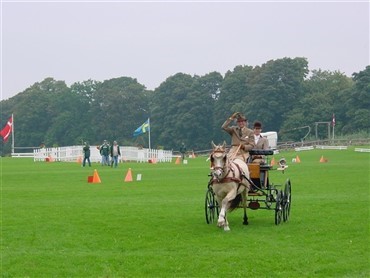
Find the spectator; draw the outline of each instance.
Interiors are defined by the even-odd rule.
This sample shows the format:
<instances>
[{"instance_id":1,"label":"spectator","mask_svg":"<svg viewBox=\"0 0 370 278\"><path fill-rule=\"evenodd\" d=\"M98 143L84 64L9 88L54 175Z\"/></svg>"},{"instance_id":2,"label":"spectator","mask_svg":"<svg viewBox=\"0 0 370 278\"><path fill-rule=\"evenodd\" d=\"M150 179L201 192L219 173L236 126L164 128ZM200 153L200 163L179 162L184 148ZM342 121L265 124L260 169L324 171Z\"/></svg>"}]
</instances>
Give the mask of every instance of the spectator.
<instances>
[{"instance_id":1,"label":"spectator","mask_svg":"<svg viewBox=\"0 0 370 278\"><path fill-rule=\"evenodd\" d=\"M83 162L82 166L85 167L86 161L88 162L89 166L90 167L91 167L90 154L90 147L88 143L86 142L84 142L83 152L84 158L83 157Z\"/></svg>"},{"instance_id":2,"label":"spectator","mask_svg":"<svg viewBox=\"0 0 370 278\"><path fill-rule=\"evenodd\" d=\"M118 141L113 141L113 145L110 148L111 163L111 167L113 167L113 163L115 168L118 166L118 158L121 154L120 152L120 148L117 142Z\"/></svg>"},{"instance_id":3,"label":"spectator","mask_svg":"<svg viewBox=\"0 0 370 278\"><path fill-rule=\"evenodd\" d=\"M183 162L185 158L186 149L187 150L184 142L183 141L180 147L180 151L182 159Z\"/></svg>"},{"instance_id":4,"label":"spectator","mask_svg":"<svg viewBox=\"0 0 370 278\"><path fill-rule=\"evenodd\" d=\"M102 163L101 161L102 166L107 165L108 167L109 163L109 157L110 147L107 141L108 140L104 140L103 144L101 145L99 149L100 149L100 153L102 156Z\"/></svg>"}]
</instances>

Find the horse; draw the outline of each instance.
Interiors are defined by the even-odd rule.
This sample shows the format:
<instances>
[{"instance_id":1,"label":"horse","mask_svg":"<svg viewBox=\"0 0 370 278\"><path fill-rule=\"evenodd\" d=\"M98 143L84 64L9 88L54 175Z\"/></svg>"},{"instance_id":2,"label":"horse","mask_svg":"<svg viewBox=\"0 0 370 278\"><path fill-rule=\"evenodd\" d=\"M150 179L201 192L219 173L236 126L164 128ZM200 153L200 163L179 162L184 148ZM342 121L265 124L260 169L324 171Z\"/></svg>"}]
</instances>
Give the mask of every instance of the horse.
<instances>
[{"instance_id":1,"label":"horse","mask_svg":"<svg viewBox=\"0 0 370 278\"><path fill-rule=\"evenodd\" d=\"M216 145L212 141L213 150L210 156L211 164L211 180L210 182L214 193L215 193L218 203L221 207L218 219L217 226L224 229L225 232L230 230L226 214L229 210L230 212L239 207L241 200L244 211L243 222L244 225L248 225L248 219L246 210L247 208L247 193L250 189L249 176L249 172L247 164L242 159L232 159L228 154L226 150L226 143L224 140L223 145Z\"/></svg>"}]
</instances>

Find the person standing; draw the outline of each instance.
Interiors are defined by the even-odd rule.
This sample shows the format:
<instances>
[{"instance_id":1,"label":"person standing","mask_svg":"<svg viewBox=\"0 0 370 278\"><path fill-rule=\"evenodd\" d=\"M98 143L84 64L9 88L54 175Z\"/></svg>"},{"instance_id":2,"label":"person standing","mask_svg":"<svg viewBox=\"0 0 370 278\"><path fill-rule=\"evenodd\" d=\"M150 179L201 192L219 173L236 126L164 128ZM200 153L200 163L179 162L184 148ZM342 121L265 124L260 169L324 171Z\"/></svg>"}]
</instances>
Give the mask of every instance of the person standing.
<instances>
[{"instance_id":1,"label":"person standing","mask_svg":"<svg viewBox=\"0 0 370 278\"><path fill-rule=\"evenodd\" d=\"M88 162L89 166L90 167L91 167L90 154L90 147L88 143L86 142L84 142L83 152L84 158L83 157L83 162L82 166L85 167L86 161Z\"/></svg>"},{"instance_id":2,"label":"person standing","mask_svg":"<svg viewBox=\"0 0 370 278\"><path fill-rule=\"evenodd\" d=\"M236 112L224 122L221 128L231 135L231 148L229 152L229 156L232 160L238 158L246 162L249 156L249 151L255 147L254 134L252 130L247 127L247 119L238 112ZM237 119L237 126L229 126L231 122Z\"/></svg>"},{"instance_id":3,"label":"person standing","mask_svg":"<svg viewBox=\"0 0 370 278\"><path fill-rule=\"evenodd\" d=\"M102 166L107 165L108 167L109 163L109 157L110 147L107 141L108 140L104 140L103 144L101 145L99 149L100 149L100 153L102 156Z\"/></svg>"},{"instance_id":4,"label":"person standing","mask_svg":"<svg viewBox=\"0 0 370 278\"><path fill-rule=\"evenodd\" d=\"M113 163L115 168L118 166L118 158L121 154L120 152L120 148L117 142L118 141L113 141L113 145L110 148L111 163L111 167L113 167Z\"/></svg>"},{"instance_id":5,"label":"person standing","mask_svg":"<svg viewBox=\"0 0 370 278\"><path fill-rule=\"evenodd\" d=\"M182 163L184 161L185 157L186 150L187 150L184 142L183 141L180 147L180 151L182 159Z\"/></svg>"},{"instance_id":6,"label":"person standing","mask_svg":"<svg viewBox=\"0 0 370 278\"><path fill-rule=\"evenodd\" d=\"M269 148L269 144L268 139L264 137L261 135L262 127L262 123L258 121L255 121L253 127L254 136L255 144L255 149L264 150L268 150ZM257 163L264 164L265 162L265 156L263 155L253 155L252 157L252 161L253 163Z\"/></svg>"}]
</instances>

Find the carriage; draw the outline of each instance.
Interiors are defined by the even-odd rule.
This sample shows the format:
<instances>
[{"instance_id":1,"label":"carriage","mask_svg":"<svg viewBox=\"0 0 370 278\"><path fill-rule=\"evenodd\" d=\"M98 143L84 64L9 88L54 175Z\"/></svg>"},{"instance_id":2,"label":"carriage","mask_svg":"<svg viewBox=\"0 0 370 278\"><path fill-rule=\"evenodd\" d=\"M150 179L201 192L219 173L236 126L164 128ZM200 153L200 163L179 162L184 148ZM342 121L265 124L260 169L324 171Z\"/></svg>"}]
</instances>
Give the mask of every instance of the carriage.
<instances>
[{"instance_id":1,"label":"carriage","mask_svg":"<svg viewBox=\"0 0 370 278\"><path fill-rule=\"evenodd\" d=\"M291 183L289 177L286 181L284 185L277 185L270 182L269 175L269 171L275 170L273 166L269 164L267 159L267 163L263 164L247 162L249 172L249 176L243 176L250 184L249 192L247 192L244 204L240 201L237 205L237 208L244 208L245 217L247 220L246 211L246 209L256 210L261 209L270 210L274 211L275 224L279 225L282 221L285 222L289 220L291 205ZM220 213L221 207L217 199L212 184L213 186L215 180L213 175L211 172L206 192L205 201L205 212L206 222L210 224L217 220ZM273 155L273 150L251 150L249 155L261 155L268 156ZM279 162L279 167L275 169L284 172L287 167L285 159L281 159ZM243 224L248 224L246 219ZM225 230L229 230L228 226Z\"/></svg>"}]
</instances>

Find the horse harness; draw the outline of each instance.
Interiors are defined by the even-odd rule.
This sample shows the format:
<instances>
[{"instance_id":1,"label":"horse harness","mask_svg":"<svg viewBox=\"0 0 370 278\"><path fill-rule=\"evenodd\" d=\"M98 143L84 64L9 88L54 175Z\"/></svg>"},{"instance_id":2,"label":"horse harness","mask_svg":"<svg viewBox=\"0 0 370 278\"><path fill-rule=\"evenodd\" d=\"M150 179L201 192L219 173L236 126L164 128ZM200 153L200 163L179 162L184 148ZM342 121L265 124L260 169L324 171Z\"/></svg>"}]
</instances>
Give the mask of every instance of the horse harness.
<instances>
[{"instance_id":1,"label":"horse harness","mask_svg":"<svg viewBox=\"0 0 370 278\"><path fill-rule=\"evenodd\" d=\"M221 184L223 183L234 182L238 183L238 189L242 184L241 179L237 177L233 167L227 167L229 168L227 173L226 173L225 177L220 180L216 178L211 178L210 184L217 183ZM236 166L239 172L241 177L247 178L240 167L237 163L231 162L230 165L232 164ZM232 177L228 177L228 176L231 170L232 174Z\"/></svg>"}]
</instances>

